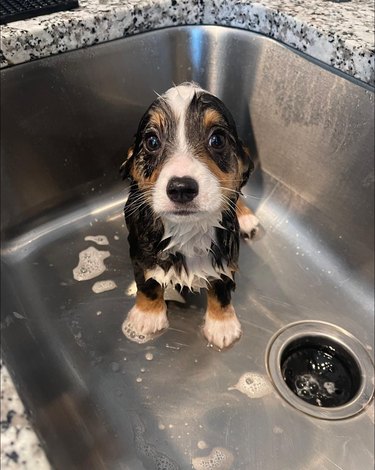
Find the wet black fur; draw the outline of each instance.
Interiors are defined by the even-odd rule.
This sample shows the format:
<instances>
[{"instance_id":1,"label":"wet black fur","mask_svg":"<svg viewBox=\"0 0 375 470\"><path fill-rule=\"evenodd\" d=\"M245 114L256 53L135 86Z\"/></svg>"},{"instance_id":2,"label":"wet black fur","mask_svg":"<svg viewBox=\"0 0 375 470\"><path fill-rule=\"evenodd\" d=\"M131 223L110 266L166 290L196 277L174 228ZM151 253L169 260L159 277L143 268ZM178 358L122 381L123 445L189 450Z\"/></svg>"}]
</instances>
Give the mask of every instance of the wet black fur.
<instances>
[{"instance_id":1,"label":"wet black fur","mask_svg":"<svg viewBox=\"0 0 375 470\"><path fill-rule=\"evenodd\" d=\"M162 162L163 155L162 151L151 159L144 150L143 141L148 129L150 111L159 106L168 116L171 112L169 106L159 98L150 107L141 119L135 139L133 150L121 168L123 177L129 177L131 182L129 196L124 210L126 223L129 233L128 238L136 283L138 290L152 300L156 298L160 289L159 285L154 279L145 280L144 272L159 265L166 273L172 265L178 273L183 269L187 270L185 258L181 253L169 254L163 251L170 239L163 240L164 229L162 221L155 216L149 203L144 203L136 210L137 201L142 191L132 177L131 172L132 165L139 165L147 178L151 176L153 169ZM238 137L234 121L230 113L220 100L206 93L197 93L191 102L186 120L188 140L197 151L202 142L202 126L200 118L205 109L210 108L216 109L224 118L223 127L228 136L229 141L225 150L221 155L211 155L222 171L229 171L229 165L236 164L236 158L243 160L244 171L240 188L244 185L253 167L252 163L244 150ZM236 194L232 199L231 207L222 213L221 228L215 228L217 244L211 244L213 267L222 268L227 265L231 266L235 272L237 266L239 253L239 226L235 210L235 205L238 198ZM223 307L229 304L231 299L231 293L235 288L235 282L223 275L221 280L216 280L210 284ZM173 144L173 120L166 119L171 123L169 128L163 130L168 145Z\"/></svg>"}]
</instances>

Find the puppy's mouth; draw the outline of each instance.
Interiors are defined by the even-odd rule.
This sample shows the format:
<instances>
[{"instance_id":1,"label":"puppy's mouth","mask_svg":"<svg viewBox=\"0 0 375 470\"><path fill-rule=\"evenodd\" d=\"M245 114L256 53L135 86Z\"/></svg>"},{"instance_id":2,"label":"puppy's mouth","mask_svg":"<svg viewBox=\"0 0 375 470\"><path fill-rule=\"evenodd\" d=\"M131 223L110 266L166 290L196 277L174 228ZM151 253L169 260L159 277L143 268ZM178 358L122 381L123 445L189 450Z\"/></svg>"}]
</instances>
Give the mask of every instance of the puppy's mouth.
<instances>
[{"instance_id":1,"label":"puppy's mouth","mask_svg":"<svg viewBox=\"0 0 375 470\"><path fill-rule=\"evenodd\" d=\"M179 217L196 216L202 214L202 211L198 204L194 201L186 203L174 203L169 207L165 209L164 216L175 216Z\"/></svg>"},{"instance_id":2,"label":"puppy's mouth","mask_svg":"<svg viewBox=\"0 0 375 470\"><path fill-rule=\"evenodd\" d=\"M163 211L162 216L167 219L171 220L175 222L189 221L193 222L205 217L206 212L196 208L174 208L170 210Z\"/></svg>"},{"instance_id":3,"label":"puppy's mouth","mask_svg":"<svg viewBox=\"0 0 375 470\"><path fill-rule=\"evenodd\" d=\"M180 210L175 210L170 212L170 214L178 216L184 216L195 215L199 213L201 211L196 210L178 209Z\"/></svg>"}]
</instances>

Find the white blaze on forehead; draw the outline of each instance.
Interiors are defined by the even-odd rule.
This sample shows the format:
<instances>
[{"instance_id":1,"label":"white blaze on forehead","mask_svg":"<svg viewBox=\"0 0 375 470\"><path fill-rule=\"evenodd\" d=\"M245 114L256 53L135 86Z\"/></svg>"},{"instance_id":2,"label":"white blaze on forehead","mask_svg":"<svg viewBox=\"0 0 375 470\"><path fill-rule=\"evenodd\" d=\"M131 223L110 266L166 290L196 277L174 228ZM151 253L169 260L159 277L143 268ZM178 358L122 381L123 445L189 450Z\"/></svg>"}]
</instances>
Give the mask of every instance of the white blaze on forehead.
<instances>
[{"instance_id":1,"label":"white blaze on forehead","mask_svg":"<svg viewBox=\"0 0 375 470\"><path fill-rule=\"evenodd\" d=\"M163 96L167 101L173 111L177 117L181 115L181 113L187 109L194 96L198 92L204 92L204 90L198 86L193 84L184 84L171 88L165 92Z\"/></svg>"},{"instance_id":2,"label":"white blaze on forehead","mask_svg":"<svg viewBox=\"0 0 375 470\"><path fill-rule=\"evenodd\" d=\"M176 118L177 125L176 140L177 146L176 151L180 153L186 153L188 150L185 129L186 116L187 110L192 100L197 92L203 92L204 90L194 84L184 84L170 88L164 95L165 98Z\"/></svg>"}]
</instances>

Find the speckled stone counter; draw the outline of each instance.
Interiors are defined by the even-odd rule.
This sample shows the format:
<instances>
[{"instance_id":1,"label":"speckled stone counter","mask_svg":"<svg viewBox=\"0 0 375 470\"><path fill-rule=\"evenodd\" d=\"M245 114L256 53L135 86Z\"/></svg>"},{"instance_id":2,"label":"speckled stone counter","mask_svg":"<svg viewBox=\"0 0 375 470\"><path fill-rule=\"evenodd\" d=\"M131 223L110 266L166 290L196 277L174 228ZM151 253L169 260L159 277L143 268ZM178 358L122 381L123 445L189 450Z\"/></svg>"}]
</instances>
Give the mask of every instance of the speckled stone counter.
<instances>
[{"instance_id":1,"label":"speckled stone counter","mask_svg":"<svg viewBox=\"0 0 375 470\"><path fill-rule=\"evenodd\" d=\"M1 446L0 469L48 470L51 468L39 443L38 439L33 430L29 422L21 401L18 396L11 378L5 366L0 362L1 382Z\"/></svg>"},{"instance_id":2,"label":"speckled stone counter","mask_svg":"<svg viewBox=\"0 0 375 470\"><path fill-rule=\"evenodd\" d=\"M369 84L374 84L374 6L372 0L354 0L339 3L328 0L315 0L311 3L307 0L264 0L257 2L242 0L140 0L80 0L80 8L72 11L57 13L28 20L15 22L3 27L1 34L1 66L6 66L23 62L159 28L187 24L217 24L241 28L257 32L276 39L286 44Z\"/></svg>"},{"instance_id":3,"label":"speckled stone counter","mask_svg":"<svg viewBox=\"0 0 375 470\"><path fill-rule=\"evenodd\" d=\"M374 9L373 0L353 0L342 3L325 0L264 0L256 2L241 0L123 0L80 0L80 9L57 13L28 20L15 22L1 27L1 44L0 59L2 68L13 65L159 28L189 24L216 24L240 28L264 34L315 58L369 84L374 84ZM1 372L1 468L25 468L42 470L50 467L26 417L24 409L6 369L2 365Z\"/></svg>"}]
</instances>

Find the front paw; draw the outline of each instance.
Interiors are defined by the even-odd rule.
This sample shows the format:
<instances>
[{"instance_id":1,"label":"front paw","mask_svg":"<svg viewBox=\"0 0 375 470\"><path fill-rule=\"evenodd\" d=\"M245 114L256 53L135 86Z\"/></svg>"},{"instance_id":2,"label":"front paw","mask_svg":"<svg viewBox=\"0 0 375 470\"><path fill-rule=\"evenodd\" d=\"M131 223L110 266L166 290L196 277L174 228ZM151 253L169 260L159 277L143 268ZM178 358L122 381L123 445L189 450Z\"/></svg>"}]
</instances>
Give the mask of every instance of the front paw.
<instances>
[{"instance_id":1,"label":"front paw","mask_svg":"<svg viewBox=\"0 0 375 470\"><path fill-rule=\"evenodd\" d=\"M250 240L254 239L259 229L259 225L260 221L253 213L246 213L238 216L238 220L240 229L240 233L243 238Z\"/></svg>"},{"instance_id":2,"label":"front paw","mask_svg":"<svg viewBox=\"0 0 375 470\"><path fill-rule=\"evenodd\" d=\"M211 317L209 312L206 313L205 322L203 329L204 335L210 344L220 349L226 348L230 346L239 339L242 333L241 326L232 306L230 306L230 314L221 319L213 318Z\"/></svg>"},{"instance_id":3,"label":"front paw","mask_svg":"<svg viewBox=\"0 0 375 470\"><path fill-rule=\"evenodd\" d=\"M169 327L169 324L166 313L166 304L160 312L147 312L143 311L136 305L130 310L127 317L122 326L122 331L127 338L138 343L144 343L153 339L157 333Z\"/></svg>"}]
</instances>

